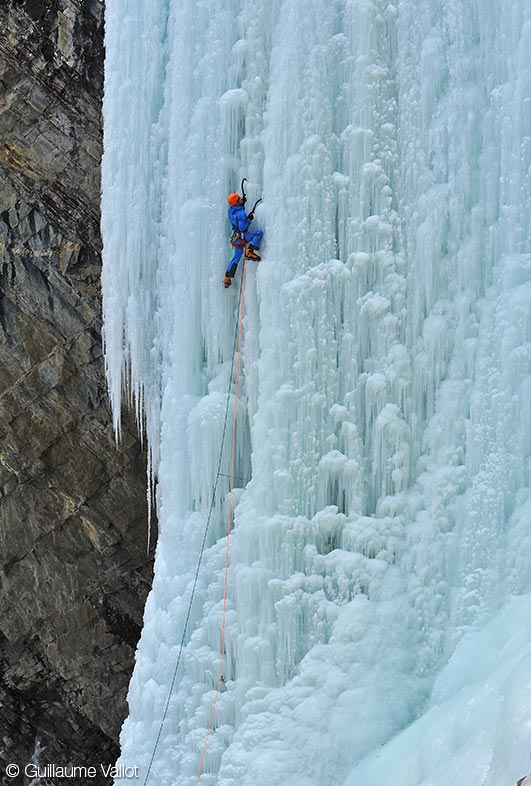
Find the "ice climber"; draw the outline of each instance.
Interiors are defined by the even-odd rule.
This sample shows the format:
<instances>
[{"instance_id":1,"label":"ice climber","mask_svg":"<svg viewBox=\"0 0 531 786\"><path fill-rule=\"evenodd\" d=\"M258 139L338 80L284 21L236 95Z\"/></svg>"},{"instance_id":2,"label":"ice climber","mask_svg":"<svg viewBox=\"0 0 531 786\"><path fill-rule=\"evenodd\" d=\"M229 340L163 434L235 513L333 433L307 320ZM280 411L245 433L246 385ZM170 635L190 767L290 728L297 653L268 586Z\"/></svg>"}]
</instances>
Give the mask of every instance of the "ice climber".
<instances>
[{"instance_id":1,"label":"ice climber","mask_svg":"<svg viewBox=\"0 0 531 786\"><path fill-rule=\"evenodd\" d=\"M260 261L261 257L255 252L259 249L263 236L263 230L248 230L254 218L253 210L247 215L244 207L246 199L235 192L230 194L227 199L229 204L228 215L233 231L231 237L231 241L234 251L225 274L224 283L225 288L229 288L242 255L245 250L245 258Z\"/></svg>"}]
</instances>

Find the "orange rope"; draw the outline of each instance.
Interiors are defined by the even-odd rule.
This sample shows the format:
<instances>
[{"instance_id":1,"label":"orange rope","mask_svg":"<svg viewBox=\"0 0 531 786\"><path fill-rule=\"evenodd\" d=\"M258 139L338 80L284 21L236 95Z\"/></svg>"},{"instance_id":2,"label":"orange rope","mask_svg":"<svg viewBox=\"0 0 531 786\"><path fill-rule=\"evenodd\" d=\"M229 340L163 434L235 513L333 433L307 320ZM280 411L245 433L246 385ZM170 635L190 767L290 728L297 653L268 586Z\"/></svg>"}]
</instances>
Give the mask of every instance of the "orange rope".
<instances>
[{"instance_id":1,"label":"orange rope","mask_svg":"<svg viewBox=\"0 0 531 786\"><path fill-rule=\"evenodd\" d=\"M208 742L212 728L216 708L223 680L223 660L225 640L225 629L227 605L229 569L229 551L231 528L233 481L235 464L235 453L239 375L241 355L241 345L244 303L244 296L246 265L244 258L241 287L242 289L239 318L239 328L235 377L235 383L231 461L227 523L227 531L225 555L225 568L223 598L223 607L221 627L221 638L218 681L201 756L195 783L198 786L204 762Z\"/></svg>"}]
</instances>

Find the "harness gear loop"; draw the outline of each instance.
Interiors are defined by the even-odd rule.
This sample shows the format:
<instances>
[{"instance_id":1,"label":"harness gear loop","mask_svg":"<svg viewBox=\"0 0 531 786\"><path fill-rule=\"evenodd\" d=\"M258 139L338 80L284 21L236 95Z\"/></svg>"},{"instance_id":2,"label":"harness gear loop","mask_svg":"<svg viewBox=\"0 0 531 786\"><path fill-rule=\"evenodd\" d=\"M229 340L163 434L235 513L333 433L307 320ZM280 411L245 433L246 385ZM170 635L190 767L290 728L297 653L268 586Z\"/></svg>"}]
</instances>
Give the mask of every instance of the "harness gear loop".
<instances>
[{"instance_id":1,"label":"harness gear loop","mask_svg":"<svg viewBox=\"0 0 531 786\"><path fill-rule=\"evenodd\" d=\"M231 235L230 240L231 245L236 248L244 248L247 241L245 240L244 233L237 229L234 229Z\"/></svg>"}]
</instances>

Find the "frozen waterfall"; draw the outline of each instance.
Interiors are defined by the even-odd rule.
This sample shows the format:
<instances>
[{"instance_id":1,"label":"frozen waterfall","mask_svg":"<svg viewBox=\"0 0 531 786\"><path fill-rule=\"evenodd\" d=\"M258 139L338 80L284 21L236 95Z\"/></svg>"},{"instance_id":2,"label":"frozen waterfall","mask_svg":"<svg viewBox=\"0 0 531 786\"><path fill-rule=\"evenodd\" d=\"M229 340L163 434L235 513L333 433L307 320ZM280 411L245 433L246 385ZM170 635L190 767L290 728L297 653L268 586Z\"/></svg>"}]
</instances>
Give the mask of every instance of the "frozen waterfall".
<instances>
[{"instance_id":1,"label":"frozen waterfall","mask_svg":"<svg viewBox=\"0 0 531 786\"><path fill-rule=\"evenodd\" d=\"M230 252L226 197L247 176L250 202L263 195L254 225L265 230L262 263L247 265L241 380L237 404L236 485L223 674L224 682L199 784L210 786L504 786L531 771L531 6L526 0L198 0L106 0L105 150L103 163L104 333L109 387L118 431L121 402L134 404L148 446L160 528L153 583L129 694L130 715L123 726L121 763L140 767L142 785L158 737L181 640L220 452L239 289L221 285ZM191 609L186 643L149 779L151 786L194 786L217 680L222 606L229 450L226 443L207 544Z\"/></svg>"}]
</instances>

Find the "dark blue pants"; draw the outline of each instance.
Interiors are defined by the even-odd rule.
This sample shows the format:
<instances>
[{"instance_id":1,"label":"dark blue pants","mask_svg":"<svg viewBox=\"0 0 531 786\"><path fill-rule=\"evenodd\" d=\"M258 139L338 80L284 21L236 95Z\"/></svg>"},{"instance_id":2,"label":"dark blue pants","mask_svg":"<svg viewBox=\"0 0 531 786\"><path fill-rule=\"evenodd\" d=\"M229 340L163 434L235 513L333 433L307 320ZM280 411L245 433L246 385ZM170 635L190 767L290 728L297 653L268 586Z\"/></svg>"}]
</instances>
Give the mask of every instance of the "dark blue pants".
<instances>
[{"instance_id":1,"label":"dark blue pants","mask_svg":"<svg viewBox=\"0 0 531 786\"><path fill-rule=\"evenodd\" d=\"M245 249L243 248L238 248L234 247L234 251L226 272L226 276L231 278L234 277L238 264ZM247 242L259 249L263 236L263 230L254 230L245 233L244 237L246 242Z\"/></svg>"}]
</instances>

